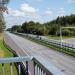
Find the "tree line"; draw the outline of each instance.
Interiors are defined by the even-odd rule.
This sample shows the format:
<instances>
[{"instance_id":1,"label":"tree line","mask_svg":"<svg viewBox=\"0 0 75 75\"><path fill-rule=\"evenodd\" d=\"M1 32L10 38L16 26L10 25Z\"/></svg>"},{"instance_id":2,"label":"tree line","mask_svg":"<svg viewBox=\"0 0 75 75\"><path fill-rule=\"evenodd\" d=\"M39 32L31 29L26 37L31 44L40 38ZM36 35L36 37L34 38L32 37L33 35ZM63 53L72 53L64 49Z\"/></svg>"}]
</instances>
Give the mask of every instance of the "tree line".
<instances>
[{"instance_id":1,"label":"tree line","mask_svg":"<svg viewBox=\"0 0 75 75\"><path fill-rule=\"evenodd\" d=\"M75 26L75 15L74 14L70 14L72 15L66 16L59 17L59 15L56 19L46 23L40 24L42 23L32 21L26 22L25 22L21 25L15 25L10 28L7 29L8 31L17 32L30 34L41 35L54 35L59 36L60 34L60 27L66 27L71 26L69 27L74 26ZM66 36L74 36L75 34L75 29L63 29L62 32L63 35Z\"/></svg>"}]
</instances>

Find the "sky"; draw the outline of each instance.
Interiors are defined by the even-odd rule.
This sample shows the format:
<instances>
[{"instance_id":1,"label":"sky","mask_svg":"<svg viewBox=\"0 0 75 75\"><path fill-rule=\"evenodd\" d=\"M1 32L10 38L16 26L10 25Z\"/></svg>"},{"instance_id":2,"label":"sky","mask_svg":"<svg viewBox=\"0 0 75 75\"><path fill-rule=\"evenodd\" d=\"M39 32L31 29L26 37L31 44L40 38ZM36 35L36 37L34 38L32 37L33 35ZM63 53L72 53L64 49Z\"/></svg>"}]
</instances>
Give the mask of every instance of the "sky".
<instances>
[{"instance_id":1,"label":"sky","mask_svg":"<svg viewBox=\"0 0 75 75\"><path fill-rule=\"evenodd\" d=\"M10 0L9 4L7 5L8 9L8 12L9 14L4 13L5 20L7 28L9 28L14 25L20 25L26 21L28 22L29 21L40 22L41 23L48 22L52 20L57 18L59 16L63 16L73 14L75 14L75 0Z\"/></svg>"}]
</instances>

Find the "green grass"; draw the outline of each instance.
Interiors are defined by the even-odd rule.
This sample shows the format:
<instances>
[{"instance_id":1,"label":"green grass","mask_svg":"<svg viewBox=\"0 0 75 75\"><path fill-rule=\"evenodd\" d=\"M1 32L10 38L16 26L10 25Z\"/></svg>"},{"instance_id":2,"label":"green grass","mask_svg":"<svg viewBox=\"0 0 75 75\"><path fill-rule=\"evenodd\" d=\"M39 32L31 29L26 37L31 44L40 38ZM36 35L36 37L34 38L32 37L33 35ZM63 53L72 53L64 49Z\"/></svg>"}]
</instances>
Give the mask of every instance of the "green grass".
<instances>
[{"instance_id":1,"label":"green grass","mask_svg":"<svg viewBox=\"0 0 75 75\"><path fill-rule=\"evenodd\" d=\"M4 53L4 57L13 57L13 54L4 46L3 41L4 40L0 40L0 47L2 51L3 49Z\"/></svg>"},{"instance_id":2,"label":"green grass","mask_svg":"<svg viewBox=\"0 0 75 75\"><path fill-rule=\"evenodd\" d=\"M10 58L13 57L13 53L12 53L4 46L3 41L3 36L2 38L0 34L1 39L0 37L0 48L4 54L5 55L1 58L8 58L6 57ZM9 64L5 64L4 67L5 71L5 75L10 75L10 65ZM12 68L13 66L13 75L18 75L17 69L16 68L14 64L13 64ZM2 75L2 64L0 64L0 75Z\"/></svg>"}]
</instances>

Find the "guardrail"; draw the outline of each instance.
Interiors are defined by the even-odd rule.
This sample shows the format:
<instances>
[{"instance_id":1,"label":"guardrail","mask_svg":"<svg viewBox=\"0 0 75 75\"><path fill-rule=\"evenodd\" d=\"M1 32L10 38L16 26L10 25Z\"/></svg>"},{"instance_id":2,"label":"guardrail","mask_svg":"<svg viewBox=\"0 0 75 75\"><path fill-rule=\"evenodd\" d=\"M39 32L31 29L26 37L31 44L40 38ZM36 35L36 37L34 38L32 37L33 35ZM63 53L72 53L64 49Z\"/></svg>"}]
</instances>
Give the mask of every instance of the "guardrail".
<instances>
[{"instance_id":1,"label":"guardrail","mask_svg":"<svg viewBox=\"0 0 75 75\"><path fill-rule=\"evenodd\" d=\"M25 65L24 68L25 66L25 75L30 75L29 72L29 65L30 67L29 62L32 61L33 61L34 66L33 67L34 71L33 69L34 75L66 75L61 71L59 70L55 67L49 62L46 62L48 61L38 56L33 56L35 57L31 56L27 56L25 57L20 57L6 58L1 58L0 60L0 64L2 64L2 75L5 75L4 71L5 71L4 66L7 62L8 63L10 64L10 75L13 75L13 72L12 63L17 63L18 70L18 74L21 75L22 75L21 72L22 72L21 70L22 64L21 66L22 61ZM40 58L40 59L39 60L39 58ZM0 75L1 75L1 74L0 73Z\"/></svg>"},{"instance_id":2,"label":"guardrail","mask_svg":"<svg viewBox=\"0 0 75 75\"><path fill-rule=\"evenodd\" d=\"M60 49L59 51L63 52L70 55L75 57L75 46L72 45L74 44L65 43L67 42L62 42L62 49L61 46L61 42L57 40L50 39L42 38L41 36L39 37L33 35L20 33L13 33L24 37L30 38L28 39L33 39L40 42L53 46Z\"/></svg>"}]
</instances>

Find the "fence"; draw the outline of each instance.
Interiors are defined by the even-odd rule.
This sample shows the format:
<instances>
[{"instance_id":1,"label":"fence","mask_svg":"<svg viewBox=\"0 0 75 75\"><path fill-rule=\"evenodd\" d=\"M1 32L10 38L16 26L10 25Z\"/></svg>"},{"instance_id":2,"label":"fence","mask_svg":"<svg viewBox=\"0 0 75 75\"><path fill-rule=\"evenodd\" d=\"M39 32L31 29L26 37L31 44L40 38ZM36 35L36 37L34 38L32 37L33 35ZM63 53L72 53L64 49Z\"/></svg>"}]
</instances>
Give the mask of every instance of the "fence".
<instances>
[{"instance_id":1,"label":"fence","mask_svg":"<svg viewBox=\"0 0 75 75\"><path fill-rule=\"evenodd\" d=\"M40 36L38 37L35 35L28 34L18 33L13 33L24 37L30 38L28 39L32 39L39 42L45 43L45 44L53 46L60 49L59 51L63 52L70 55L75 57L75 46L73 44L65 43L67 42L62 42L62 49L61 46L61 41L59 41L57 40L44 38Z\"/></svg>"},{"instance_id":2,"label":"fence","mask_svg":"<svg viewBox=\"0 0 75 75\"><path fill-rule=\"evenodd\" d=\"M26 36L33 37L33 38L41 40L53 45L60 47L61 47L61 41L52 39L43 38L40 36L41 37L37 37L34 35L28 34L16 33L14 33L25 37ZM62 46L63 48L67 48L70 49L75 50L75 46L73 44L65 43L67 42L62 42Z\"/></svg>"},{"instance_id":3,"label":"fence","mask_svg":"<svg viewBox=\"0 0 75 75\"><path fill-rule=\"evenodd\" d=\"M22 73L21 69L22 65L20 64L23 63L26 65L22 67L26 67L25 68L25 75L30 75L29 70L29 64L27 64L31 61L33 61L34 67L33 66L34 71L33 69L34 75L66 75L51 64L51 63L46 61L46 60L38 56L33 56L35 57L31 56L27 56L25 57L20 57L6 58L1 58L0 60L0 64L2 64L2 75L5 75L4 70L5 72L4 65L4 64L9 63L10 65L10 75L13 75L13 72L12 63L17 63L18 65L17 64L18 70L18 74L21 75L22 75L21 71ZM40 58L40 60L38 59ZM1 75L1 74L0 73L0 75ZM24 74L23 73L23 75L24 75Z\"/></svg>"}]
</instances>

